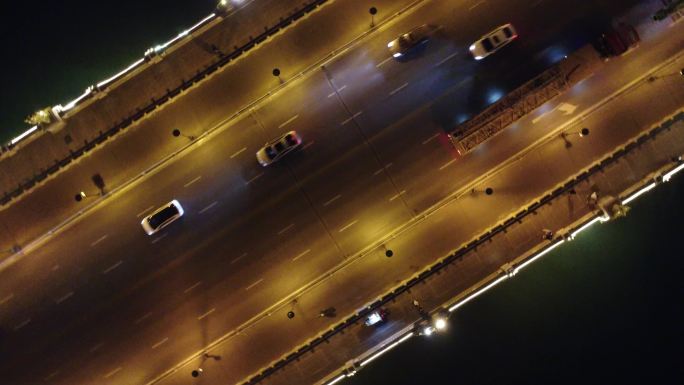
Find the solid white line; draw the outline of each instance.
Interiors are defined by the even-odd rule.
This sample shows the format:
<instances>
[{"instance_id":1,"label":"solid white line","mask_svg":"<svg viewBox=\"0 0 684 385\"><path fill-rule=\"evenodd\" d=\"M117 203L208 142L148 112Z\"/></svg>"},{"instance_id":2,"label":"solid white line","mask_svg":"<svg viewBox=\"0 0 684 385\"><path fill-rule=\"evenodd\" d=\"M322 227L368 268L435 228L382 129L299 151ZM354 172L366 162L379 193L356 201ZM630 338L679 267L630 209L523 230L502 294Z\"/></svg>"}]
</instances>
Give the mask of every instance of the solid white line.
<instances>
[{"instance_id":1,"label":"solid white line","mask_svg":"<svg viewBox=\"0 0 684 385\"><path fill-rule=\"evenodd\" d=\"M238 155L245 151L246 151L246 147L243 147L243 148L238 151L237 151L230 156L231 159L235 158Z\"/></svg>"},{"instance_id":2,"label":"solid white line","mask_svg":"<svg viewBox=\"0 0 684 385\"><path fill-rule=\"evenodd\" d=\"M291 228L296 224L292 223L291 224L281 230L276 234L281 235Z\"/></svg>"},{"instance_id":3,"label":"solid white line","mask_svg":"<svg viewBox=\"0 0 684 385\"><path fill-rule=\"evenodd\" d=\"M380 62L376 65L376 68L378 68L385 64L387 62L392 59L392 56L391 56L386 59Z\"/></svg>"},{"instance_id":4,"label":"solid white line","mask_svg":"<svg viewBox=\"0 0 684 385\"><path fill-rule=\"evenodd\" d=\"M168 336L160 341L154 344L151 348L151 349L155 349L163 344L168 341Z\"/></svg>"},{"instance_id":5,"label":"solid white line","mask_svg":"<svg viewBox=\"0 0 684 385\"><path fill-rule=\"evenodd\" d=\"M238 257L232 260L230 263L233 264L235 263L246 256L247 256L247 253L246 252L244 253Z\"/></svg>"},{"instance_id":6,"label":"solid white line","mask_svg":"<svg viewBox=\"0 0 684 385\"><path fill-rule=\"evenodd\" d=\"M1 300L0 301L0 305L4 304L5 303L13 298L14 298L14 294L12 293L8 295Z\"/></svg>"},{"instance_id":7,"label":"solid white line","mask_svg":"<svg viewBox=\"0 0 684 385\"><path fill-rule=\"evenodd\" d=\"M184 293L187 293L192 290L198 286L203 282L201 281L196 282L196 283L189 287L184 290Z\"/></svg>"},{"instance_id":8,"label":"solid white line","mask_svg":"<svg viewBox=\"0 0 684 385\"><path fill-rule=\"evenodd\" d=\"M472 10L478 6L485 2L485 0L482 0L478 2L477 3L470 7L469 6L469 10Z\"/></svg>"},{"instance_id":9,"label":"solid white line","mask_svg":"<svg viewBox=\"0 0 684 385\"><path fill-rule=\"evenodd\" d=\"M152 312L149 312L139 318L133 323L138 324L144 320L152 315Z\"/></svg>"},{"instance_id":10,"label":"solid white line","mask_svg":"<svg viewBox=\"0 0 684 385\"><path fill-rule=\"evenodd\" d=\"M262 278L257 281L253 283L247 287L246 286L245 291L248 291L249 290L263 281L263 278Z\"/></svg>"},{"instance_id":11,"label":"solid white line","mask_svg":"<svg viewBox=\"0 0 684 385\"><path fill-rule=\"evenodd\" d=\"M153 209L155 207L153 206L149 206L149 207L143 210L136 215L136 217L140 218L142 216L147 212Z\"/></svg>"},{"instance_id":12,"label":"solid white line","mask_svg":"<svg viewBox=\"0 0 684 385\"><path fill-rule=\"evenodd\" d=\"M340 233L344 231L358 222L358 220L354 220L354 221L341 228L339 231Z\"/></svg>"},{"instance_id":13,"label":"solid white line","mask_svg":"<svg viewBox=\"0 0 684 385\"><path fill-rule=\"evenodd\" d=\"M195 183L196 182L201 179L201 175L197 177L190 181L185 184L184 185L183 187L187 188L189 186Z\"/></svg>"},{"instance_id":14,"label":"solid white line","mask_svg":"<svg viewBox=\"0 0 684 385\"><path fill-rule=\"evenodd\" d=\"M108 378L112 376L118 372L123 368L119 367L115 369L108 373L103 376L104 378Z\"/></svg>"},{"instance_id":15,"label":"solid white line","mask_svg":"<svg viewBox=\"0 0 684 385\"><path fill-rule=\"evenodd\" d=\"M93 353L99 349L105 344L103 343L98 343L89 349L89 352L92 353Z\"/></svg>"},{"instance_id":16,"label":"solid white line","mask_svg":"<svg viewBox=\"0 0 684 385\"><path fill-rule=\"evenodd\" d=\"M57 370L55 371L46 377L44 377L44 381L46 382L53 378L54 377L61 372L59 371L61 370Z\"/></svg>"},{"instance_id":17,"label":"solid white line","mask_svg":"<svg viewBox=\"0 0 684 385\"><path fill-rule=\"evenodd\" d=\"M296 115L281 124L278 127L279 129L282 128L293 121L298 118L299 115Z\"/></svg>"},{"instance_id":18,"label":"solid white line","mask_svg":"<svg viewBox=\"0 0 684 385\"><path fill-rule=\"evenodd\" d=\"M339 193L338 195L329 200L323 204L324 207L328 206L330 204L340 198L341 198L341 196Z\"/></svg>"},{"instance_id":19,"label":"solid white line","mask_svg":"<svg viewBox=\"0 0 684 385\"><path fill-rule=\"evenodd\" d=\"M292 261L295 261L300 258L307 254L311 251L311 249L307 249L307 250L301 253L292 259Z\"/></svg>"},{"instance_id":20,"label":"solid white line","mask_svg":"<svg viewBox=\"0 0 684 385\"><path fill-rule=\"evenodd\" d=\"M93 247L99 243L107 238L109 236L106 234L104 235L95 241L91 243L91 247Z\"/></svg>"},{"instance_id":21,"label":"solid white line","mask_svg":"<svg viewBox=\"0 0 684 385\"><path fill-rule=\"evenodd\" d=\"M123 263L123 262L124 261L120 260L119 261L105 270L104 269L103 274L107 274L109 272L113 270Z\"/></svg>"},{"instance_id":22,"label":"solid white line","mask_svg":"<svg viewBox=\"0 0 684 385\"><path fill-rule=\"evenodd\" d=\"M440 61L433 66L435 67L439 66L452 58L458 54L458 52L455 52Z\"/></svg>"},{"instance_id":23,"label":"solid white line","mask_svg":"<svg viewBox=\"0 0 684 385\"><path fill-rule=\"evenodd\" d=\"M458 159L455 158L451 160L443 165L439 168L440 171L444 169L453 163Z\"/></svg>"},{"instance_id":24,"label":"solid white line","mask_svg":"<svg viewBox=\"0 0 684 385\"><path fill-rule=\"evenodd\" d=\"M203 314L196 318L199 320L200 320L206 317L215 311L215 308L212 308L212 309Z\"/></svg>"},{"instance_id":25,"label":"solid white line","mask_svg":"<svg viewBox=\"0 0 684 385\"><path fill-rule=\"evenodd\" d=\"M59 304L72 296L75 293L72 291L68 293L61 297L56 300L56 303Z\"/></svg>"},{"instance_id":26,"label":"solid white line","mask_svg":"<svg viewBox=\"0 0 684 385\"><path fill-rule=\"evenodd\" d=\"M390 202L396 199L407 192L405 190L404 191L403 189L402 191L395 195L389 199Z\"/></svg>"},{"instance_id":27,"label":"solid white line","mask_svg":"<svg viewBox=\"0 0 684 385\"><path fill-rule=\"evenodd\" d=\"M408 86L408 82L406 83L405 83L401 86L392 91L391 91L389 95L391 96L395 94L403 89Z\"/></svg>"},{"instance_id":28,"label":"solid white line","mask_svg":"<svg viewBox=\"0 0 684 385\"><path fill-rule=\"evenodd\" d=\"M246 182L245 184L248 185L252 182L259 178L260 177L264 174L262 171L261 173L257 175L251 179Z\"/></svg>"},{"instance_id":29,"label":"solid white line","mask_svg":"<svg viewBox=\"0 0 684 385\"><path fill-rule=\"evenodd\" d=\"M167 236L167 233L165 233L161 235L152 240L152 242L150 243L154 244L161 240L162 239Z\"/></svg>"},{"instance_id":30,"label":"solid white line","mask_svg":"<svg viewBox=\"0 0 684 385\"><path fill-rule=\"evenodd\" d=\"M214 202L205 207L201 210L200 209L199 214L202 214L212 208L219 203L216 201L214 201Z\"/></svg>"},{"instance_id":31,"label":"solid white line","mask_svg":"<svg viewBox=\"0 0 684 385\"><path fill-rule=\"evenodd\" d=\"M27 319L21 323L15 326L14 329L16 331L22 328L27 325L27 324L31 322L31 319L29 318Z\"/></svg>"},{"instance_id":32,"label":"solid white line","mask_svg":"<svg viewBox=\"0 0 684 385\"><path fill-rule=\"evenodd\" d=\"M422 142L423 146L424 145L428 143L438 137L439 137L440 133L437 133L433 135L429 137L429 138Z\"/></svg>"}]
</instances>

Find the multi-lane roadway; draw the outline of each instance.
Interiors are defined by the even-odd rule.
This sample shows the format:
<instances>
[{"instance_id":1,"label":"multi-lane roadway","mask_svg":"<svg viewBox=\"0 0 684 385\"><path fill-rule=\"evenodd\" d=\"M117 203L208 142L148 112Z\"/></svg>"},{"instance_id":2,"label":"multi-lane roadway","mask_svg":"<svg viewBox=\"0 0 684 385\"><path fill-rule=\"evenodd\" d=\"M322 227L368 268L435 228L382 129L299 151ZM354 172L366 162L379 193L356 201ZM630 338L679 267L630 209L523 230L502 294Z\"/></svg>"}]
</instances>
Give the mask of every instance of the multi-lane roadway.
<instances>
[{"instance_id":1,"label":"multi-lane roadway","mask_svg":"<svg viewBox=\"0 0 684 385\"><path fill-rule=\"evenodd\" d=\"M471 8L449 2L431 1L403 16L244 114L149 176L119 192L1 273L2 376L15 385L34 382L65 383L120 383L150 379L198 349L240 325L377 240L486 171L539 136L540 130L519 133L506 148L460 160L445 139L444 130L493 92L505 92L508 86L525 78L508 76L544 59L549 46L573 31L578 19L589 20L595 6L563 8L552 2L487 2ZM426 22L441 27L421 57L401 63L391 59L385 43L406 30ZM511 21L517 26L522 38L480 64L467 54L467 45L494 26ZM305 140L302 149L266 169L260 166L253 155L265 141L295 128ZM145 235L138 222L156 206L175 198L183 204L187 215L151 238ZM208 87L218 102L204 108L221 106L218 86ZM507 81L493 89L500 77ZM35 370L24 371L28 362ZM181 98L174 109L184 106Z\"/></svg>"}]
</instances>

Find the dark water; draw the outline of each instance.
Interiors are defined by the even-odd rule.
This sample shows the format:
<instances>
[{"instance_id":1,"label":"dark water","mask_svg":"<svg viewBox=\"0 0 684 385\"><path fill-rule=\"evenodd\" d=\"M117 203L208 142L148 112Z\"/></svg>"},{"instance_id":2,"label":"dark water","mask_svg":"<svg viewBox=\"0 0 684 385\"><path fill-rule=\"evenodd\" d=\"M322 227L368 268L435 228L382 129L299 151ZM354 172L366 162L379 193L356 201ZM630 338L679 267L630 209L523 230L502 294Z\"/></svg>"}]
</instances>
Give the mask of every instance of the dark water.
<instances>
[{"instance_id":1,"label":"dark water","mask_svg":"<svg viewBox=\"0 0 684 385\"><path fill-rule=\"evenodd\" d=\"M451 318L449 332L445 335L414 339L365 368L345 384L512 384L605 383L680 384L684 375L684 323L682 274L684 270L683 221L684 175L676 181L659 187L634 205L628 217L612 223L597 226L463 308ZM69 101L81 94L87 86L113 74L140 57L147 48L165 41L211 12L216 2L207 0L193 1L123 0L116 2L69 1L53 2L12 2L12 7L3 7L0 37L4 51L2 90L0 94L0 141L4 142L29 127L23 122L24 117L39 108Z\"/></svg>"},{"instance_id":2,"label":"dark water","mask_svg":"<svg viewBox=\"0 0 684 385\"><path fill-rule=\"evenodd\" d=\"M42 1L13 1L3 6L0 16L0 42L3 50L2 71L2 87L0 93L0 142L5 142L30 127L22 121L29 115L40 108L59 104L65 104L82 94L87 87L116 73L143 56L145 50L157 44L163 43L212 12L218 1L202 0L189 0L175 1L149 0L92 1L63 0L54 2Z\"/></svg>"},{"instance_id":3,"label":"dark water","mask_svg":"<svg viewBox=\"0 0 684 385\"><path fill-rule=\"evenodd\" d=\"M449 383L458 384L619 384L682 384L684 377L684 241L683 213L684 174L678 180L662 185L631 205L632 209L627 217L588 229L572 242L547 255L511 279L506 281L463 307L451 317L447 335L415 338L358 372L346 385L385 384L400 385Z\"/></svg>"}]
</instances>

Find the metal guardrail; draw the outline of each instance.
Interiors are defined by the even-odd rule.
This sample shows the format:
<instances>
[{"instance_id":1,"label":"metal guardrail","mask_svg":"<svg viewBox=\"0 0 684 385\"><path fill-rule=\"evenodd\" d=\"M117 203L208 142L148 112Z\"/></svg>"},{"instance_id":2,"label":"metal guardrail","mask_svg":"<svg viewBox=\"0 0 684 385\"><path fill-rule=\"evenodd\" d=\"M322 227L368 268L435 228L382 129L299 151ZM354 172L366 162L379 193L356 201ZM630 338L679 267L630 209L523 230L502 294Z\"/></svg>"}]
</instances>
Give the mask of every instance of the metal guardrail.
<instances>
[{"instance_id":1,"label":"metal guardrail","mask_svg":"<svg viewBox=\"0 0 684 385\"><path fill-rule=\"evenodd\" d=\"M206 77L242 55L267 39L313 11L330 0L313 0L299 8L291 15L285 18L281 18L274 26L265 28L264 32L255 37L251 37L247 43L220 58L217 62L202 70L188 80L182 79L180 84L175 89L167 89L167 93L158 99L151 99L150 103L142 107L137 108L135 113L103 132L90 141L84 141L84 145L72 152L66 157L55 161L53 165L41 171L33 177L20 184L13 190L4 193L0 201L0 206L5 205L51 175L68 165L73 161L107 140L153 111L168 101L202 80Z\"/></svg>"},{"instance_id":2,"label":"metal guardrail","mask_svg":"<svg viewBox=\"0 0 684 385\"><path fill-rule=\"evenodd\" d=\"M350 317L325 332L249 379L242 385L251 385L258 384L269 376L310 351L327 340L362 320L370 313L377 310L384 305L395 300L398 296L462 258L471 251L484 244L496 235L506 231L512 225L520 222L529 215L533 215L540 208L555 199L564 195L594 174L602 172L604 168L614 163L627 154L663 132L671 129L672 125L679 121L684 121L684 111L680 111L656 127L629 142L624 146L580 173L567 182L518 212L443 259L424 270L417 275Z\"/></svg>"},{"instance_id":3,"label":"metal guardrail","mask_svg":"<svg viewBox=\"0 0 684 385\"><path fill-rule=\"evenodd\" d=\"M450 133L449 137L459 153L463 155L503 130L509 125L526 115L549 100L560 94L569 87L568 78L563 72L560 65L555 65L519 87L474 117L459 125Z\"/></svg>"}]
</instances>

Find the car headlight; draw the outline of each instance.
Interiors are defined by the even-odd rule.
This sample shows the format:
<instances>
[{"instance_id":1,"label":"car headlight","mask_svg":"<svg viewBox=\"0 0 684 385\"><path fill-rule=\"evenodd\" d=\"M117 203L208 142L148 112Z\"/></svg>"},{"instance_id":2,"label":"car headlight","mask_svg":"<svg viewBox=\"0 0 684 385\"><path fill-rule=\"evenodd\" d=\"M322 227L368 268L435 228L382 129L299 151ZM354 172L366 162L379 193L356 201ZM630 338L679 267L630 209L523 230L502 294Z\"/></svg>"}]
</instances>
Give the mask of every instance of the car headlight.
<instances>
[{"instance_id":1,"label":"car headlight","mask_svg":"<svg viewBox=\"0 0 684 385\"><path fill-rule=\"evenodd\" d=\"M397 58L403 55L400 53L396 53L392 55L394 56L393 57Z\"/></svg>"},{"instance_id":2,"label":"car headlight","mask_svg":"<svg viewBox=\"0 0 684 385\"><path fill-rule=\"evenodd\" d=\"M475 44L473 44L469 47L470 51L474 51L476 47Z\"/></svg>"},{"instance_id":3,"label":"car headlight","mask_svg":"<svg viewBox=\"0 0 684 385\"><path fill-rule=\"evenodd\" d=\"M393 47L394 45L394 41L392 41L388 43L387 46L389 48Z\"/></svg>"}]
</instances>

